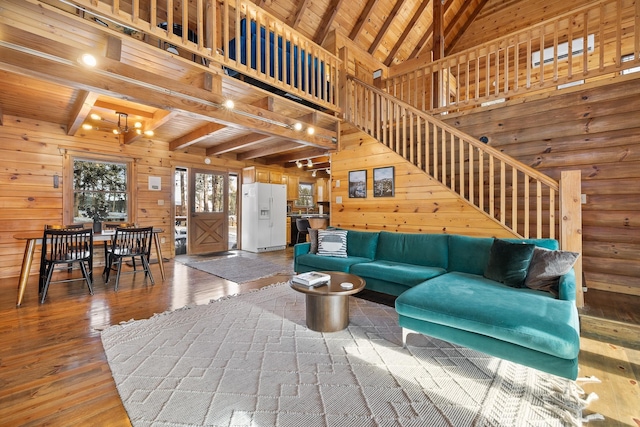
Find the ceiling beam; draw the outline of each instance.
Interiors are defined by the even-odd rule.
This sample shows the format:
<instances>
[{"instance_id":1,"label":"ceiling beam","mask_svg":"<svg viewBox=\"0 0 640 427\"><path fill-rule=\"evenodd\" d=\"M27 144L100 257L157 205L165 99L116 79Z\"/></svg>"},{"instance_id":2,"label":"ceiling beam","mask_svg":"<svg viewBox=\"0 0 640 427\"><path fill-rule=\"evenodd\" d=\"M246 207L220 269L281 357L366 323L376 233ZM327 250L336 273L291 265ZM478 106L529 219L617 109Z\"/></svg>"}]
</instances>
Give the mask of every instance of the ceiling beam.
<instances>
[{"instance_id":1,"label":"ceiling beam","mask_svg":"<svg viewBox=\"0 0 640 427\"><path fill-rule=\"evenodd\" d=\"M204 139L209 137L216 132L228 127L217 123L210 122L174 140L169 143L169 150L173 151L186 148Z\"/></svg>"},{"instance_id":2,"label":"ceiling beam","mask_svg":"<svg viewBox=\"0 0 640 427\"><path fill-rule=\"evenodd\" d=\"M78 94L76 101L72 107L69 121L67 125L67 135L74 136L81 127L88 116L98 97L98 94L89 91L81 90Z\"/></svg>"},{"instance_id":3,"label":"ceiling beam","mask_svg":"<svg viewBox=\"0 0 640 427\"><path fill-rule=\"evenodd\" d=\"M144 131L153 131L177 116L177 112L172 112L158 109L154 112L151 122L145 124ZM130 144L141 138L146 135L133 132L126 135L124 139L124 144Z\"/></svg>"},{"instance_id":4,"label":"ceiling beam","mask_svg":"<svg viewBox=\"0 0 640 427\"><path fill-rule=\"evenodd\" d=\"M355 41L362 29L365 23L369 21L370 16L373 9L378 2L378 0L368 0L367 3L362 11L349 35L349 39Z\"/></svg>"},{"instance_id":5,"label":"ceiling beam","mask_svg":"<svg viewBox=\"0 0 640 427\"><path fill-rule=\"evenodd\" d=\"M242 136L232 140L217 145L206 149L206 155L209 156L219 155L239 149L243 149L257 144L266 142L273 137L266 135L255 133Z\"/></svg>"},{"instance_id":6,"label":"ceiling beam","mask_svg":"<svg viewBox=\"0 0 640 427\"><path fill-rule=\"evenodd\" d=\"M445 49L445 55L449 55L457 43L464 34L469 27L473 22L488 0L480 0L470 15L465 21L463 25L451 39L448 33L445 34L450 40ZM452 28L452 23L447 27L450 31ZM468 3L467 5L460 9L462 10L469 7Z\"/></svg>"},{"instance_id":7,"label":"ceiling beam","mask_svg":"<svg viewBox=\"0 0 640 427\"><path fill-rule=\"evenodd\" d=\"M130 115L134 115L147 118L153 118L153 112L147 110L143 110L134 108L124 107L118 104L102 100L95 100L94 107L98 109L102 109L116 112L121 111L125 112Z\"/></svg>"},{"instance_id":8,"label":"ceiling beam","mask_svg":"<svg viewBox=\"0 0 640 427\"><path fill-rule=\"evenodd\" d=\"M263 147L252 150L242 153L237 154L237 160L243 161L244 160L249 160L274 154L293 149L299 148L299 144L291 141L278 141L277 143L271 146L267 147Z\"/></svg>"},{"instance_id":9,"label":"ceiling beam","mask_svg":"<svg viewBox=\"0 0 640 427\"><path fill-rule=\"evenodd\" d=\"M314 40L318 45L322 46L325 40L331 29L334 20L344 0L331 0L328 8L324 15L316 33Z\"/></svg>"},{"instance_id":10,"label":"ceiling beam","mask_svg":"<svg viewBox=\"0 0 640 427\"><path fill-rule=\"evenodd\" d=\"M413 30L416 23L422 14L429 3L429 0L422 0L422 2L419 6L415 13L399 38L396 42L394 46L385 60L384 63L386 66L390 66L396 54L404 42L406 38Z\"/></svg>"},{"instance_id":11,"label":"ceiling beam","mask_svg":"<svg viewBox=\"0 0 640 427\"><path fill-rule=\"evenodd\" d=\"M296 12L294 16L293 22L291 23L291 27L295 29L297 29L298 26L301 21L308 4L309 0L303 0L298 2L298 7Z\"/></svg>"},{"instance_id":12,"label":"ceiling beam","mask_svg":"<svg viewBox=\"0 0 640 427\"><path fill-rule=\"evenodd\" d=\"M391 12L387 17L383 25L378 32L372 44L368 50L368 53L373 55L379 46L381 42L392 22L395 18L397 13L402 6L406 0L397 0L395 5Z\"/></svg>"},{"instance_id":13,"label":"ceiling beam","mask_svg":"<svg viewBox=\"0 0 640 427\"><path fill-rule=\"evenodd\" d=\"M228 110L222 107L225 101L224 97L161 75L142 72L138 68L102 57L95 68L88 70L79 65L76 60L81 54L80 49L49 40L5 24L0 24L0 31L3 35L3 39L0 43L0 69L52 82L77 89L87 90L172 111L178 111L191 117L217 122L232 127L251 130L296 141L300 143L329 149L336 148L337 132L323 128L316 128L316 133L312 135L295 131L292 127L296 120L246 104L237 103L233 110Z\"/></svg>"},{"instance_id":14,"label":"ceiling beam","mask_svg":"<svg viewBox=\"0 0 640 427\"><path fill-rule=\"evenodd\" d=\"M439 0L435 0L432 2L433 6L433 11L432 15L433 19L433 45L432 49L433 55L433 60L436 61L444 57L444 8L442 2Z\"/></svg>"},{"instance_id":15,"label":"ceiling beam","mask_svg":"<svg viewBox=\"0 0 640 427\"><path fill-rule=\"evenodd\" d=\"M297 160L301 160L309 158L313 158L327 155L327 150L323 150L315 148L305 148L300 150L293 153L289 153L276 156L269 159L271 163L280 163L285 164L285 167L289 167L288 161L289 162L293 162ZM293 163L290 165L294 165Z\"/></svg>"}]
</instances>

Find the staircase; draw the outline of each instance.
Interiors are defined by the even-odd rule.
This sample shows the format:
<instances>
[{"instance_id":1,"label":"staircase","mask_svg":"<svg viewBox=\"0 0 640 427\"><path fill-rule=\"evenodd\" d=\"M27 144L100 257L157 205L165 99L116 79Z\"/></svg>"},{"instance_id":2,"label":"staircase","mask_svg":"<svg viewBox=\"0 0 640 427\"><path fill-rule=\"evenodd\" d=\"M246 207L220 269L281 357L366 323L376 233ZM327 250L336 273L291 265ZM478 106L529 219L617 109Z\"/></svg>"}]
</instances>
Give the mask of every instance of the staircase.
<instances>
[{"instance_id":1,"label":"staircase","mask_svg":"<svg viewBox=\"0 0 640 427\"><path fill-rule=\"evenodd\" d=\"M409 105L351 76L346 76L343 109L346 121L372 137L457 194L489 218L519 237L526 238L546 238L559 239L562 249L582 252L580 197L580 172L563 172L560 183L484 143ZM575 267L577 279L577 304L580 308L584 304L582 292L582 266L580 258Z\"/></svg>"}]
</instances>

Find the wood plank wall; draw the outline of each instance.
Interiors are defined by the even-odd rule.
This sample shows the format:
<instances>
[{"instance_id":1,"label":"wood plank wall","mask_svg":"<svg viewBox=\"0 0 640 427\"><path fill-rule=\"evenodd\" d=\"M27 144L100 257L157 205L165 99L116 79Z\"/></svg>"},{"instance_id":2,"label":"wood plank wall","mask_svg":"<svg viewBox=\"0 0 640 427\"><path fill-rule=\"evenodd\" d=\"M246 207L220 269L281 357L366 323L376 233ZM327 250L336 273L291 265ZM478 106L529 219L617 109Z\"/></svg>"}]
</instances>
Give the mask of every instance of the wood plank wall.
<instances>
[{"instance_id":1,"label":"wood plank wall","mask_svg":"<svg viewBox=\"0 0 640 427\"><path fill-rule=\"evenodd\" d=\"M640 72L615 79L597 81L560 92L551 92L525 100L516 100L490 107L446 116L446 122L477 138L486 136L492 146L555 179L559 179L562 170L582 170L582 193L586 195L587 204L583 204L583 262L587 286L596 289L636 295L640 295L640 123Z\"/></svg>"},{"instance_id":2,"label":"wood plank wall","mask_svg":"<svg viewBox=\"0 0 640 427\"><path fill-rule=\"evenodd\" d=\"M63 223L64 152L76 154L102 154L122 158L136 158L137 177L135 181L137 196L134 206L136 221L141 225L151 225L164 228L162 249L164 257L173 258L175 250L173 236L173 175L175 167L192 167L241 173L243 167L257 164L250 161L238 161L232 156L210 156L211 165L204 165L205 150L192 147L183 151L169 151L168 143L150 139L143 139L129 145L119 144L114 135L107 133L99 139L68 136L59 125L27 118L4 116L0 130L0 219L0 277L11 277L19 275L25 244L13 238L14 234L32 231L41 231L45 223ZM162 185L161 191L148 191L148 176L160 176ZM60 181L59 189L53 186L53 176L58 174ZM38 254L31 272L37 271ZM158 200L163 200L165 205L158 205Z\"/></svg>"},{"instance_id":3,"label":"wood plank wall","mask_svg":"<svg viewBox=\"0 0 640 427\"><path fill-rule=\"evenodd\" d=\"M350 229L377 230L404 232L450 233L478 236L513 237L513 234L466 202L456 194L365 133L349 125L343 125L341 137L342 150L332 155L331 225ZM373 197L373 168L395 166L395 197ZM366 170L367 180L366 198L349 198L348 187L348 173L355 170ZM336 197L342 197L342 203L336 203Z\"/></svg>"}]
</instances>

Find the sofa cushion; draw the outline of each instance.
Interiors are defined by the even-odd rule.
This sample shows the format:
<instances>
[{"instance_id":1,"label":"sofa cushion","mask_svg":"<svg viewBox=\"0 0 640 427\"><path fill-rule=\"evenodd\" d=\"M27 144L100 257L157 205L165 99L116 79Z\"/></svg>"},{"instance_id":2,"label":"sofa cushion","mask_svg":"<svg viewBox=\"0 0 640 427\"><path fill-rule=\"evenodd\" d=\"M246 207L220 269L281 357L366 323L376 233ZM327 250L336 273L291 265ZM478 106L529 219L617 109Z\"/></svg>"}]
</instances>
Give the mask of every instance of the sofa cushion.
<instances>
[{"instance_id":1,"label":"sofa cushion","mask_svg":"<svg viewBox=\"0 0 640 427\"><path fill-rule=\"evenodd\" d=\"M489 259L490 249L493 243L494 238L473 237L460 235L450 235L448 242L448 251L449 257L447 270L452 271L463 272L472 274L483 275ZM554 239L527 239L507 238L502 240L512 243L519 243L534 244L538 247L554 250L559 249L558 241Z\"/></svg>"},{"instance_id":2,"label":"sofa cushion","mask_svg":"<svg viewBox=\"0 0 640 427\"><path fill-rule=\"evenodd\" d=\"M379 234L378 232L372 232L353 230L349 230L347 236L347 252L348 256L363 257L363 258L374 259L375 257Z\"/></svg>"},{"instance_id":3,"label":"sofa cushion","mask_svg":"<svg viewBox=\"0 0 640 427\"><path fill-rule=\"evenodd\" d=\"M558 296L558 286L560 277L568 273L571 269L579 256L579 253L559 250L550 250L543 248L535 248L524 285L529 288L544 291L551 292L554 296Z\"/></svg>"},{"instance_id":4,"label":"sofa cushion","mask_svg":"<svg viewBox=\"0 0 640 427\"><path fill-rule=\"evenodd\" d=\"M399 263L419 265L447 269L448 251L448 235L442 234L396 233L381 231L379 235L375 260L385 260Z\"/></svg>"},{"instance_id":5,"label":"sofa cushion","mask_svg":"<svg viewBox=\"0 0 640 427\"><path fill-rule=\"evenodd\" d=\"M333 271L350 272L350 267L354 264L371 262L371 260L367 258L355 257L349 257L345 258L339 257L332 257L320 256L316 254L307 253L296 257L296 272L300 273L314 270L319 271Z\"/></svg>"},{"instance_id":6,"label":"sofa cushion","mask_svg":"<svg viewBox=\"0 0 640 427\"><path fill-rule=\"evenodd\" d=\"M569 359L577 357L579 350L579 331L577 310L573 302L555 299L551 295L524 288L511 288L481 276L464 273L454 272L439 276L406 291L396 299L396 311L401 315L485 335L562 358Z\"/></svg>"},{"instance_id":7,"label":"sofa cushion","mask_svg":"<svg viewBox=\"0 0 640 427\"><path fill-rule=\"evenodd\" d=\"M330 230L320 229L318 232L318 250L317 254L321 256L341 257L346 258L347 256L347 230Z\"/></svg>"},{"instance_id":8,"label":"sofa cushion","mask_svg":"<svg viewBox=\"0 0 640 427\"><path fill-rule=\"evenodd\" d=\"M438 267L433 267L382 260L377 260L364 264L356 264L351 267L350 272L364 278L371 277L388 282L401 284L407 286L414 286L425 281L433 278L445 273L445 269Z\"/></svg>"},{"instance_id":9,"label":"sofa cushion","mask_svg":"<svg viewBox=\"0 0 640 427\"><path fill-rule=\"evenodd\" d=\"M524 283L533 254L535 245L531 244L517 243L512 243L499 239L495 239L491 247L487 266L484 272L484 277L503 283L509 286L519 288L524 286Z\"/></svg>"}]
</instances>

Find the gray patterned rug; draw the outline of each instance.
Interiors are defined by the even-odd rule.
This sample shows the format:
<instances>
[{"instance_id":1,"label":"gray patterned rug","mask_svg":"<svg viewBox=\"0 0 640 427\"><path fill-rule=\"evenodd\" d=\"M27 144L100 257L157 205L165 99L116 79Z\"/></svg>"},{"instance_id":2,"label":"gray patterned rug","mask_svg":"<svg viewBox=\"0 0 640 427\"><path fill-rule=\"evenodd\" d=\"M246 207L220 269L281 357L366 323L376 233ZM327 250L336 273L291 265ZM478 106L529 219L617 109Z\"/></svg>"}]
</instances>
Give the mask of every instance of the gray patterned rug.
<instances>
[{"instance_id":1,"label":"gray patterned rug","mask_svg":"<svg viewBox=\"0 0 640 427\"><path fill-rule=\"evenodd\" d=\"M187 266L198 269L228 280L241 284L277 274L293 274L293 266L286 267L260 258L252 258L239 256L225 257L211 260L191 262L185 263Z\"/></svg>"},{"instance_id":2,"label":"gray patterned rug","mask_svg":"<svg viewBox=\"0 0 640 427\"><path fill-rule=\"evenodd\" d=\"M565 426L563 418L579 420L580 410L566 392L574 387L574 383L458 346L416 334L410 335L407 349L401 348L401 331L394 308L350 297L350 326L342 332L320 333L306 329L304 296L284 284L277 284L258 291L157 315L151 318L112 326L102 332L102 342L121 398L134 426L413 426Z\"/></svg>"}]
</instances>

